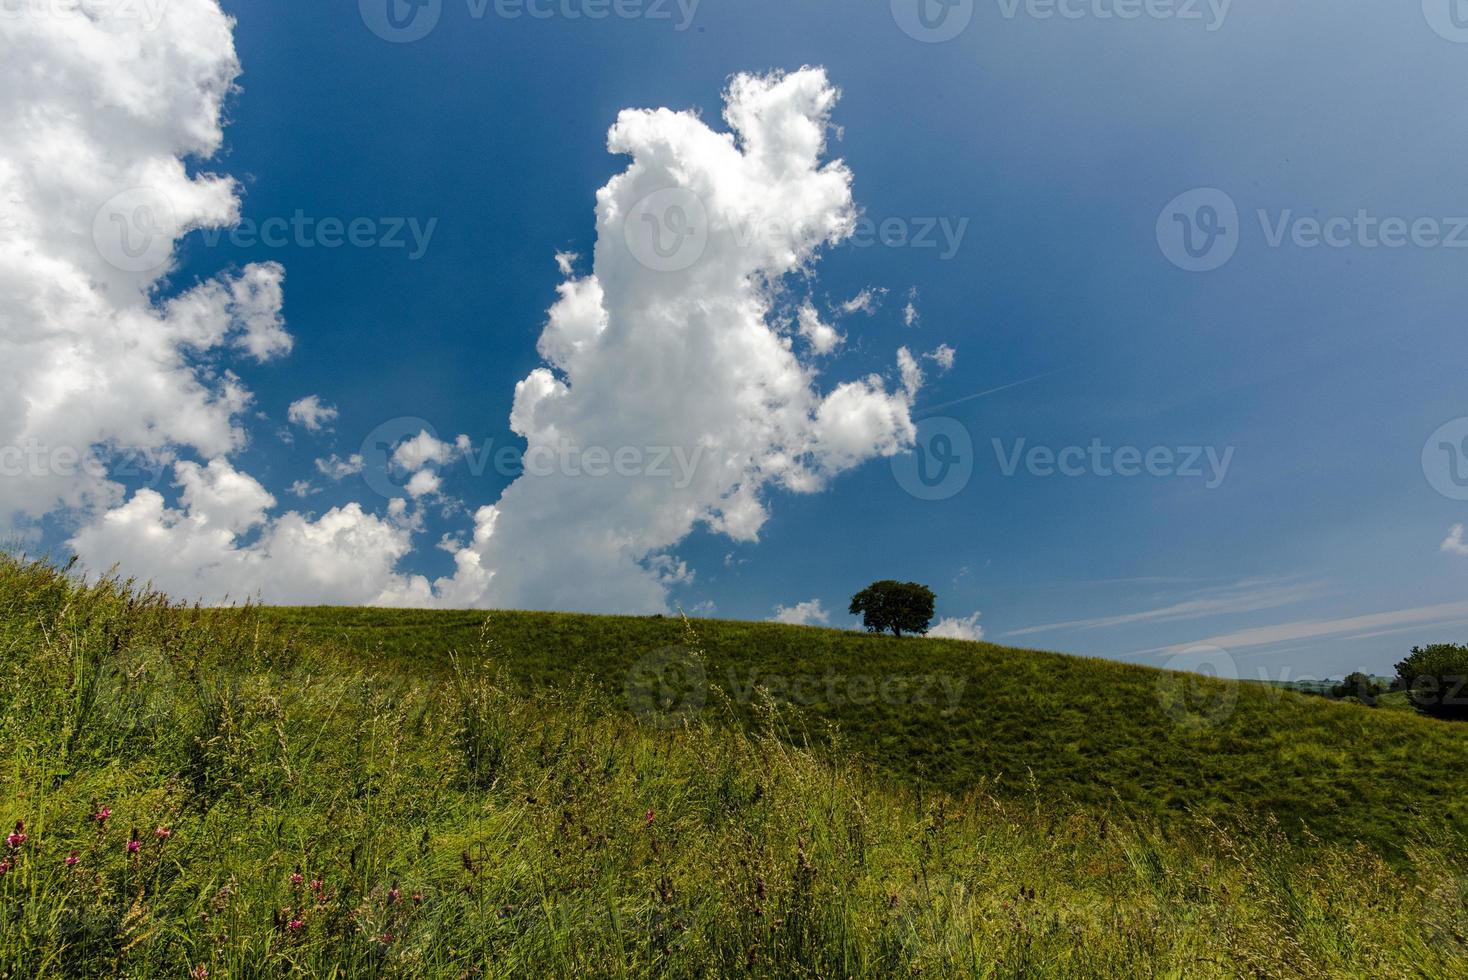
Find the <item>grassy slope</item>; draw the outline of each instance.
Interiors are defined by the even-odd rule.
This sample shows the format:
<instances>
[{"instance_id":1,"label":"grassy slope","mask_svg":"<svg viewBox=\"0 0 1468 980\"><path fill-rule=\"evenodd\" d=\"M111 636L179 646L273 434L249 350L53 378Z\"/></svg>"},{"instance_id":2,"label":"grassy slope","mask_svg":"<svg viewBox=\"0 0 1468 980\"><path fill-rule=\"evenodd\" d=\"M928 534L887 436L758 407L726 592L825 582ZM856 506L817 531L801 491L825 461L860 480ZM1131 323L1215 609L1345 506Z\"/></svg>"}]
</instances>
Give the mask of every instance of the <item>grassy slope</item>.
<instances>
[{"instance_id":1,"label":"grassy slope","mask_svg":"<svg viewBox=\"0 0 1468 980\"><path fill-rule=\"evenodd\" d=\"M1120 801L1129 813L1168 818L1189 811L1219 819L1272 813L1297 838L1303 826L1330 841L1362 840L1396 858L1414 833L1468 833L1468 727L1298 695L1258 685L1223 685L1130 665L948 640L902 639L765 623L701 620L694 623L707 655L706 679L731 693L749 689L753 679L777 686L798 675L818 679L798 700L813 732L835 722L849 745L888 773L957 793L998 780L1002 792L1031 792L1090 804ZM677 620L504 612L490 616L494 654L516 679L535 686L561 686L588 677L621 696L632 669L648 654L681 643ZM277 609L266 614L317 640L333 642L406 670L446 669L450 652L476 649L486 620L484 613L335 609ZM943 689L932 684L924 704L903 697L852 704L850 678L861 674L896 692L926 674L964 685L953 711ZM838 678L832 704L826 677Z\"/></svg>"},{"instance_id":2,"label":"grassy slope","mask_svg":"<svg viewBox=\"0 0 1468 980\"><path fill-rule=\"evenodd\" d=\"M914 791L839 754L825 759L790 747L777 714L748 735L723 722L659 731L573 683L522 695L472 664L504 653L466 634L459 668L286 640L254 611L187 611L110 583L81 589L41 567L17 567L0 556L0 826L26 835L0 853L0 976L343 976L892 977L1468 977L1468 858L1454 842L1414 843L1394 866L1359 846L1291 843L1264 822L1237 830L1173 819L1165 828L1075 804ZM577 641L563 630L518 642L563 651ZM599 623L645 637L646 623Z\"/></svg>"}]
</instances>

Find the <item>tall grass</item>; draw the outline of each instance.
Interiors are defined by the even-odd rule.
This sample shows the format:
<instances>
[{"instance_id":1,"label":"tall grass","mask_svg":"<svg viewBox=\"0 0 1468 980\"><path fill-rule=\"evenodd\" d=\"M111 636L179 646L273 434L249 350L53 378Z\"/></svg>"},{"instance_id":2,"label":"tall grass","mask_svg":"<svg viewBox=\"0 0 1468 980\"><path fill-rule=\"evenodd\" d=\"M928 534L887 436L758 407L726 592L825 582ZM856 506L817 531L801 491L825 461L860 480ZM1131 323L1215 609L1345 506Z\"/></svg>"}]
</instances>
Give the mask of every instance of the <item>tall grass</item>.
<instances>
[{"instance_id":1,"label":"tall grass","mask_svg":"<svg viewBox=\"0 0 1468 980\"><path fill-rule=\"evenodd\" d=\"M47 567L0 561L0 817L13 831L0 877L0 976L551 976L1468 977L1468 868L1461 853L1409 841L1406 864L1390 864L1363 846L1293 843L1268 823L1244 833L1200 820L1182 833L1096 805L995 799L981 787L961 796L918 794L838 753L804 751L768 702L753 730L701 721L667 733L641 724L591 687L519 691L496 666L494 627L444 675L423 676L292 641L251 610L184 609L122 581L80 584Z\"/></svg>"}]
</instances>

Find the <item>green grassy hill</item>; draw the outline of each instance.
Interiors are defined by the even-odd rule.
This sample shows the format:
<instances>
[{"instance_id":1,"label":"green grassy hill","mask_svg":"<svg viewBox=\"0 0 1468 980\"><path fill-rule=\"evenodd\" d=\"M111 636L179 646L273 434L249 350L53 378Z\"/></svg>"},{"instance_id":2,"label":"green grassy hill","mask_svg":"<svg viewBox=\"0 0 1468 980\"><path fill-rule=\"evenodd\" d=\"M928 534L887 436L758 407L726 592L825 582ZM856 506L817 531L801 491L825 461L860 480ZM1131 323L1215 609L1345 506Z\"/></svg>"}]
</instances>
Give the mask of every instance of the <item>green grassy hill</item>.
<instances>
[{"instance_id":1,"label":"green grassy hill","mask_svg":"<svg viewBox=\"0 0 1468 980\"><path fill-rule=\"evenodd\" d=\"M334 644L384 666L421 672L446 671L451 651L478 651L487 639L491 656L517 680L535 689L562 688L587 678L645 716L661 686L680 710L649 721L676 722L700 704L715 718L729 697L740 720L757 721L755 687L766 684L775 700L797 707L798 731L820 741L836 725L846 747L902 781L958 793L981 787L997 794L1110 805L1165 822L1201 815L1221 820L1273 816L1296 839L1361 840L1396 858L1415 834L1468 836L1468 726L1299 695L1261 685L1223 683L1124 664L951 640L889 637L767 623L697 620L693 625L705 654L701 666L688 664L679 620L528 613L433 612L353 609L271 609L268 617L318 642Z\"/></svg>"},{"instance_id":2,"label":"green grassy hill","mask_svg":"<svg viewBox=\"0 0 1468 980\"><path fill-rule=\"evenodd\" d=\"M1295 752L1324 756L1327 736L1361 729L1377 759L1391 759L1393 739L1423 738L1426 752L1455 752L1454 730L1294 699L1255 703L1247 691L1221 724L1206 691L1173 713L1157 707L1180 693L1143 670L961 644L902 642L751 624L697 623L698 636L669 621L516 615L442 617L405 613L185 609L116 581L82 586L48 568L0 559L0 886L0 977L451 977L1468 977L1468 853L1432 816L1375 804L1371 788L1340 804L1391 837L1392 861L1365 844L1293 838L1260 811L1271 798L1304 794L1301 778L1279 787L1261 762L1257 792L1241 777L1229 785L1248 802L1231 812L1225 793L1191 777L1179 744L1282 746L1245 730L1246 717L1273 728L1305 720ZM958 707L866 704L861 684L795 712L751 696L748 706L686 681L701 663L705 681L755 657L789 677L853 655L874 680L942 671L970 679ZM1108 758L1118 780L1133 766L1148 779L1089 793L1087 775L1041 757L1063 742L1043 733L1049 715L1075 744L1062 759ZM812 752L790 744L823 717L843 717L845 746ZM1117 719L1134 717L1135 734L1170 725L1149 762ZM920 762L934 779L892 778ZM1354 769L1364 783L1400 776ZM1011 777L1034 754L1036 776ZM1023 699L1003 708L995 692Z\"/></svg>"}]
</instances>

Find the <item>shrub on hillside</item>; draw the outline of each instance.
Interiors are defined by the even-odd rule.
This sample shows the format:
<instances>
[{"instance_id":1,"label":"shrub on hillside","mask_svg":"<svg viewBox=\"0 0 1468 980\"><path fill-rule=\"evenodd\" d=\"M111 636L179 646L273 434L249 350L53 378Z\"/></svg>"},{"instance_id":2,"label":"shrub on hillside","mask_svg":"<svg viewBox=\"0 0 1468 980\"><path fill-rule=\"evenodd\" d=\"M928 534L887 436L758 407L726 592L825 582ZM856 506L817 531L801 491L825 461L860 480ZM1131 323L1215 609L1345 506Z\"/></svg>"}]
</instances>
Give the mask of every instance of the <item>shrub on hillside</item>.
<instances>
[{"instance_id":1,"label":"shrub on hillside","mask_svg":"<svg viewBox=\"0 0 1468 980\"><path fill-rule=\"evenodd\" d=\"M1456 644L1434 644L1424 647L1414 647L1408 657L1396 665L1400 685L1409 692L1412 701L1419 710L1436 717L1468 720L1468 646Z\"/></svg>"},{"instance_id":2,"label":"shrub on hillside","mask_svg":"<svg viewBox=\"0 0 1468 980\"><path fill-rule=\"evenodd\" d=\"M1330 696L1335 699L1351 699L1369 706L1375 706L1380 695L1385 693L1385 687L1368 674L1356 672L1349 675L1340 683L1331 687Z\"/></svg>"}]
</instances>

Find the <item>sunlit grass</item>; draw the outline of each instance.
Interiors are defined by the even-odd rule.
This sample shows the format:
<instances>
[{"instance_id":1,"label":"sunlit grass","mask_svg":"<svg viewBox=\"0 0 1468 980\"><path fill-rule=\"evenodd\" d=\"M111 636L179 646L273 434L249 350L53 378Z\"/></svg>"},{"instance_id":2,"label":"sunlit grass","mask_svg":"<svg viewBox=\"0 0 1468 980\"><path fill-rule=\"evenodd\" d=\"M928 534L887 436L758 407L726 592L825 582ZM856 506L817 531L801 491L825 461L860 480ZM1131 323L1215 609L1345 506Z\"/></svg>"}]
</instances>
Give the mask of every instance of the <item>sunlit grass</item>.
<instances>
[{"instance_id":1,"label":"sunlit grass","mask_svg":"<svg viewBox=\"0 0 1468 980\"><path fill-rule=\"evenodd\" d=\"M504 662L516 636L477 630L433 668L290 640L255 611L186 611L111 581L81 589L45 568L4 563L0 577L0 829L17 828L0 877L0 976L686 976L836 977L841 976L1466 976L1468 869L1454 843L1404 837L1395 863L1361 845L1293 840L1266 818L1213 823L1195 815L1159 822L1146 812L974 785L962 794L920 791L837 747L816 754L799 747L801 721L762 698L743 706L712 697L704 714L669 732L642 723L595 685L521 686ZM705 647L704 634L665 624L688 649Z\"/></svg>"}]
</instances>

